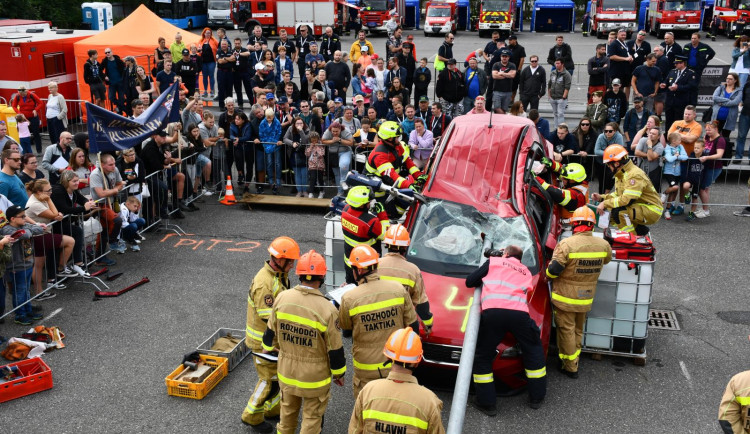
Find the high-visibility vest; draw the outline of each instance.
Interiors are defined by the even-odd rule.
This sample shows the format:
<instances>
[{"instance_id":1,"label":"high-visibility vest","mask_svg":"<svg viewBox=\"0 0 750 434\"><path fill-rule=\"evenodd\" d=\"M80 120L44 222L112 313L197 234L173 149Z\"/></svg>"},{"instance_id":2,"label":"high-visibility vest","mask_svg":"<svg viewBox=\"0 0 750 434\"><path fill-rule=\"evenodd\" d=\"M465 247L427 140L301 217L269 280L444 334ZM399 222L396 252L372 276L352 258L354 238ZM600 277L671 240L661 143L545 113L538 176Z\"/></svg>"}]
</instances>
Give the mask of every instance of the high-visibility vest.
<instances>
[{"instance_id":1,"label":"high-visibility vest","mask_svg":"<svg viewBox=\"0 0 750 434\"><path fill-rule=\"evenodd\" d=\"M529 312L527 298L527 293L532 285L532 273L518 259L509 257L489 257L490 262L488 274L483 279L483 287L481 295L481 306L482 310L498 308Z\"/></svg>"}]
</instances>

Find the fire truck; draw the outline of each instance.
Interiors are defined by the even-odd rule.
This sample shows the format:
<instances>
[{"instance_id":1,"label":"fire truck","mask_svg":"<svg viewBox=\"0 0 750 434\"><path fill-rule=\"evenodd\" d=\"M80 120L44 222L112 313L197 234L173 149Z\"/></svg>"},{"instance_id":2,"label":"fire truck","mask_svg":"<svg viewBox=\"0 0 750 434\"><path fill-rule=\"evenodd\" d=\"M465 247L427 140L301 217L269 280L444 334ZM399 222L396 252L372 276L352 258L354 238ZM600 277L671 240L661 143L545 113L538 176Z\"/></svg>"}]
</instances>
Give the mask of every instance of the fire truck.
<instances>
[{"instance_id":1,"label":"fire truck","mask_svg":"<svg viewBox=\"0 0 750 434\"><path fill-rule=\"evenodd\" d=\"M592 0L590 5L591 23L591 33L600 38L606 38L609 32L624 28L627 32L627 39L631 37L632 33L636 31L638 27L638 8L636 0Z\"/></svg>"},{"instance_id":2,"label":"fire truck","mask_svg":"<svg viewBox=\"0 0 750 434\"><path fill-rule=\"evenodd\" d=\"M505 38L510 35L513 25L513 19L515 11L516 1L506 0L482 0L480 5L478 28L480 37L488 37L490 33L497 30L501 33L501 38Z\"/></svg>"},{"instance_id":3,"label":"fire truck","mask_svg":"<svg viewBox=\"0 0 750 434\"><path fill-rule=\"evenodd\" d=\"M232 0L231 5L231 19L240 29L250 34L256 25L260 25L266 35L277 35L280 30L284 29L289 34L296 34L300 26L308 26L314 35L322 35L326 27L331 26L341 35L340 26L343 21L338 17L343 7L337 0Z\"/></svg>"},{"instance_id":4,"label":"fire truck","mask_svg":"<svg viewBox=\"0 0 750 434\"><path fill-rule=\"evenodd\" d=\"M646 26L649 31L660 39L663 39L665 31L679 32L677 31L696 32L700 30L701 20L701 1L659 0L651 0L648 9Z\"/></svg>"},{"instance_id":5,"label":"fire truck","mask_svg":"<svg viewBox=\"0 0 750 434\"><path fill-rule=\"evenodd\" d=\"M718 16L720 20L720 29L723 29L728 38L734 39L736 35L743 33L743 30L747 29L747 23L750 22L750 0L716 0L714 4L713 16ZM746 23L741 29L736 22L741 19Z\"/></svg>"},{"instance_id":6,"label":"fire truck","mask_svg":"<svg viewBox=\"0 0 750 434\"><path fill-rule=\"evenodd\" d=\"M390 18L391 14L398 14L398 18L402 26L405 12L405 5L404 0L360 0L360 10L359 14L362 28L371 33L377 33L387 32L385 24Z\"/></svg>"},{"instance_id":7,"label":"fire truck","mask_svg":"<svg viewBox=\"0 0 750 434\"><path fill-rule=\"evenodd\" d=\"M440 34L455 33L457 29L458 17L458 13L457 0L438 0L436 1L428 1L426 5L426 15L424 27L424 32L425 36L429 36L433 34Z\"/></svg>"}]
</instances>

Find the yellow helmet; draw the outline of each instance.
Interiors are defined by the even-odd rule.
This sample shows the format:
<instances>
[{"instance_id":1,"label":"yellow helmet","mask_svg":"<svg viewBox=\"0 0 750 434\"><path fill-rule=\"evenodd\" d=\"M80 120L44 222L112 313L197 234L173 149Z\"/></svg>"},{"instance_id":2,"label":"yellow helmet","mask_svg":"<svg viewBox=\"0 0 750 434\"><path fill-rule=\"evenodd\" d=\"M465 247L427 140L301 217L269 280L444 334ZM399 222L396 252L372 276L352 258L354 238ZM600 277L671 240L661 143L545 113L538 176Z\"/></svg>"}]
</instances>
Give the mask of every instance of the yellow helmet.
<instances>
[{"instance_id":1,"label":"yellow helmet","mask_svg":"<svg viewBox=\"0 0 750 434\"><path fill-rule=\"evenodd\" d=\"M403 130L401 126L397 122L391 121L387 121L382 124L378 130L378 137L384 140L401 137Z\"/></svg>"},{"instance_id":2,"label":"yellow helmet","mask_svg":"<svg viewBox=\"0 0 750 434\"><path fill-rule=\"evenodd\" d=\"M349 190L346 199L347 204L355 208L360 208L366 205L372 199L371 194L371 190L366 186L355 186Z\"/></svg>"},{"instance_id":3,"label":"yellow helmet","mask_svg":"<svg viewBox=\"0 0 750 434\"><path fill-rule=\"evenodd\" d=\"M580 183L584 181L586 177L586 173L585 169L581 164L575 163L571 163L564 166L564 170L562 174L561 173L561 178L570 180L575 182Z\"/></svg>"}]
</instances>

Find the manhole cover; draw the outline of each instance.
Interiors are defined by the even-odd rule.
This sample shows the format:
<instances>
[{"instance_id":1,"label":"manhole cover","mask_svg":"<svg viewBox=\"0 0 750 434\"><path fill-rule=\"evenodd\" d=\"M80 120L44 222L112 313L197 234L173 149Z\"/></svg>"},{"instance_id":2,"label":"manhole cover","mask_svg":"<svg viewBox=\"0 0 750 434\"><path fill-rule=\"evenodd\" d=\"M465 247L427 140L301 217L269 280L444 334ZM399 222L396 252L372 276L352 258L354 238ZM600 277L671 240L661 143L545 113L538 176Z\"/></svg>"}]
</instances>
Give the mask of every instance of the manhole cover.
<instances>
[{"instance_id":1,"label":"manhole cover","mask_svg":"<svg viewBox=\"0 0 750 434\"><path fill-rule=\"evenodd\" d=\"M649 309L649 317L648 326L650 329L673 330L681 330L674 311Z\"/></svg>"}]
</instances>

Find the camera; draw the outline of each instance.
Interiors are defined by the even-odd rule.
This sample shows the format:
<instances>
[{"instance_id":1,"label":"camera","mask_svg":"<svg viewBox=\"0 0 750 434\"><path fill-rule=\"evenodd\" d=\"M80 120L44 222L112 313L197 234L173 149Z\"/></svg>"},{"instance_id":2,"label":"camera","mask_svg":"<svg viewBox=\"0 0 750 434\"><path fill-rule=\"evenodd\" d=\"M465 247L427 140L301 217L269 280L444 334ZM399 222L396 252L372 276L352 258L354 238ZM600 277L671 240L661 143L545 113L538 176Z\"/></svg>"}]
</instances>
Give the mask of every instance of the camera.
<instances>
[{"instance_id":1,"label":"camera","mask_svg":"<svg viewBox=\"0 0 750 434\"><path fill-rule=\"evenodd\" d=\"M484 256L487 258L492 257L502 257L504 254L504 249L498 249L487 248L484 252Z\"/></svg>"}]
</instances>

